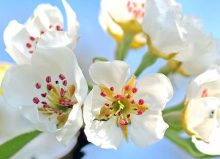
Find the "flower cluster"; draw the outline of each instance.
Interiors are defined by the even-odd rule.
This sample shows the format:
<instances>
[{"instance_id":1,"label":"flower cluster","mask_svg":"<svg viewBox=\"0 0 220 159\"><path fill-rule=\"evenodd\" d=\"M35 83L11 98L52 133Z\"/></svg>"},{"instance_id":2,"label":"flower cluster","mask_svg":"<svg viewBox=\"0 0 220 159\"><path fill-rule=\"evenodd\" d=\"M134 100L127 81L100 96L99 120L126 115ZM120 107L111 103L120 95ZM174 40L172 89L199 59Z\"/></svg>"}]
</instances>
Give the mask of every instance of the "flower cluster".
<instances>
[{"instance_id":1,"label":"flower cluster","mask_svg":"<svg viewBox=\"0 0 220 159\"><path fill-rule=\"evenodd\" d=\"M15 158L55 158L60 157L69 152L74 146L80 142L80 130L84 131L88 141L99 147L107 149L117 149L123 141L131 142L140 147L146 147L162 139L165 135L174 142L181 146L180 141L191 148L183 147L190 153L206 157L210 155L220 155L220 90L220 71L217 41L213 36L204 32L200 20L192 16L187 16L182 13L181 5L173 0L101 0L101 9L99 19L101 27L116 41L117 48L114 61L101 57L96 57L89 68L82 68L88 70L92 82L88 83L79 65L82 61L78 60L75 54L75 48L79 39L77 32L79 24L75 13L66 0L62 0L66 15L67 22L65 26L61 11L56 7L49 4L40 4L25 24L21 24L14 20L9 23L4 32L3 37L7 52L17 64L0 64L0 105L1 109L0 114L2 118L0 122L1 128L0 144L26 132L37 130L42 133L13 156ZM173 85L167 76L175 75L176 72L184 77L198 75L189 85L185 98L180 106L164 109L173 96ZM130 50L139 48L146 46L147 50L135 73L131 72L129 64L125 60ZM143 71L156 62L160 57L166 61L166 65L160 69L158 73L153 73L146 76L139 76ZM192 145L182 137L182 133L187 133L196 147L195 151L191 149ZM37 149L38 144L43 145ZM47 149L47 153L42 153Z\"/></svg>"}]
</instances>

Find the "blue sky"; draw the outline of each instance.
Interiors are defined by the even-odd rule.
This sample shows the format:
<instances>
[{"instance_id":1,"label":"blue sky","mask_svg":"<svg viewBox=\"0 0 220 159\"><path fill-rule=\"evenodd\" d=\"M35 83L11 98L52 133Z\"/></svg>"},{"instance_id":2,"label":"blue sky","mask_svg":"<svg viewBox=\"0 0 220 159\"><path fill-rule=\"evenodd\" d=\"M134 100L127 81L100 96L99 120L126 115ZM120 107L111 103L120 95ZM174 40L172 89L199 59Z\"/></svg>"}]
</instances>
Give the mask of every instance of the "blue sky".
<instances>
[{"instance_id":1,"label":"blue sky","mask_svg":"<svg viewBox=\"0 0 220 159\"><path fill-rule=\"evenodd\" d=\"M80 26L79 32L80 40L76 50L77 55L85 72L92 60L93 56L104 56L109 58L113 58L113 53L115 46L114 42L107 34L103 32L98 22L99 4L100 0L68 0L76 12L81 28ZM140 159L185 159L191 159L191 157L171 143L167 139L163 139L162 141L147 148L140 149L129 143L123 143L118 151L100 149L92 145L88 146L83 150L87 152L85 159L116 159L120 158L133 159L135 158ZM29 16L30 16L37 5L41 3L49 3L58 6L63 12L63 7L60 0L23 0L21 1L15 0L0 1L0 14L1 18L0 25L0 61L7 61L12 62L11 58L6 53L2 34L9 21L15 19L23 24ZM206 0L178 0L183 6L184 14L199 16L203 21L205 30L213 35L220 40L220 25L219 21L220 11L219 7L220 5L220 0L214 0L210 1ZM136 52L132 51L126 61L132 66L132 70L136 70L135 69L145 50L141 49ZM145 71L144 75L148 73L156 71L156 68L162 63L158 63L150 69ZM184 95L180 93L176 98L180 98Z\"/></svg>"}]
</instances>

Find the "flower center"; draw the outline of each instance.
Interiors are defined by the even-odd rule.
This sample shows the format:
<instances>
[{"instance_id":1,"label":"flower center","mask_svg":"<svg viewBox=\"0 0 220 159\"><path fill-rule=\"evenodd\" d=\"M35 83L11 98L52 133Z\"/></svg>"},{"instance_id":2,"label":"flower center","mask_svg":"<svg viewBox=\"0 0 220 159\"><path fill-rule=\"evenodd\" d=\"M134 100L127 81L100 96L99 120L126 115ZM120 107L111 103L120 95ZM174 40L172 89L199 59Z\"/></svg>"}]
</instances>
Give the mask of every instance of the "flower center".
<instances>
[{"instance_id":1,"label":"flower center","mask_svg":"<svg viewBox=\"0 0 220 159\"><path fill-rule=\"evenodd\" d=\"M145 9L145 3L136 2L135 0L129 0L127 4L127 9L129 13L133 15L136 19L142 19L144 17Z\"/></svg>"},{"instance_id":2,"label":"flower center","mask_svg":"<svg viewBox=\"0 0 220 159\"><path fill-rule=\"evenodd\" d=\"M46 91L42 91L42 84L38 81L35 85L36 89L39 90L39 96L33 98L33 102L37 105L39 113L40 113L46 116L50 119L55 117L57 120L57 128L59 128L63 126L66 122L68 118L68 116L73 107L77 102L77 101L74 96L75 88L76 87L72 84L68 85L68 82L66 78L63 74L60 74L57 80L53 81L52 80L51 76L46 76L45 81L46 83L45 88L46 86Z\"/></svg>"},{"instance_id":3,"label":"flower center","mask_svg":"<svg viewBox=\"0 0 220 159\"><path fill-rule=\"evenodd\" d=\"M143 99L135 100L134 97L138 90L135 86L136 80L135 76L132 76L132 77L128 82L122 89L120 94L116 94L114 87L112 87L108 88L104 86L100 86L101 91L100 96L101 96L106 99L107 99L108 102L104 103L102 109L101 107L100 113L96 116L95 120L103 121L107 121L112 118L115 118L117 126L120 126L126 139L128 139L127 126L131 124L131 115L142 115L148 108Z\"/></svg>"}]
</instances>

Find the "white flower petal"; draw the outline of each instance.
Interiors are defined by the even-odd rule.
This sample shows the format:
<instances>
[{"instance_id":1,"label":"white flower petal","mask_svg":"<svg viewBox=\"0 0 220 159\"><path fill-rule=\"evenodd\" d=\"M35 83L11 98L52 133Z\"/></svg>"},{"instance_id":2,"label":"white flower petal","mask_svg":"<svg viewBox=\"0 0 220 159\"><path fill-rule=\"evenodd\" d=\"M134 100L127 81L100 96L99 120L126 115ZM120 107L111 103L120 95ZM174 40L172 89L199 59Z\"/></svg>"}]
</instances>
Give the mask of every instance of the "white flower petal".
<instances>
[{"instance_id":1,"label":"white flower petal","mask_svg":"<svg viewBox=\"0 0 220 159\"><path fill-rule=\"evenodd\" d=\"M148 75L148 76L143 78L138 81L136 86L138 89L138 91L136 95L135 94L135 98L140 99L144 99L145 102L149 109L154 110L162 110L165 106L168 101L172 98L173 94L173 88L170 81L167 77L162 74L153 74L152 75Z\"/></svg>"},{"instance_id":2,"label":"white flower petal","mask_svg":"<svg viewBox=\"0 0 220 159\"><path fill-rule=\"evenodd\" d=\"M196 77L190 84L187 91L187 99L191 99L199 97L201 97L203 90L207 90L210 97L211 96L219 96L219 94L218 92L220 88L220 70L218 66L214 66L205 72Z\"/></svg>"},{"instance_id":3,"label":"white flower petal","mask_svg":"<svg viewBox=\"0 0 220 159\"><path fill-rule=\"evenodd\" d=\"M208 143L201 140L198 140L194 137L192 137L192 141L195 145L198 150L203 153L210 155L220 155L220 129L219 128L215 129L215 130L210 138L210 141Z\"/></svg>"},{"instance_id":4,"label":"white flower petal","mask_svg":"<svg viewBox=\"0 0 220 159\"><path fill-rule=\"evenodd\" d=\"M84 121L87 127L90 127L96 115L98 115L104 103L108 102L107 101L106 99L101 97L100 94L101 91L99 87L97 86L93 86L93 89L91 90L84 103L83 111L83 115Z\"/></svg>"},{"instance_id":5,"label":"white flower petal","mask_svg":"<svg viewBox=\"0 0 220 159\"><path fill-rule=\"evenodd\" d=\"M114 119L113 118L111 119L103 122L99 121L94 121L92 122L90 127L85 127L85 133L89 142L91 142L97 146L107 149L117 149L121 143L123 139L123 135L119 126L118 128L117 126Z\"/></svg>"},{"instance_id":6,"label":"white flower petal","mask_svg":"<svg viewBox=\"0 0 220 159\"><path fill-rule=\"evenodd\" d=\"M34 14L26 23L27 30L33 35L31 36L35 36L39 37L40 36L42 31L45 32L51 30L57 30L57 26L60 26L58 27L63 28L63 17L59 9L56 7L49 4L41 4L35 9Z\"/></svg>"},{"instance_id":7,"label":"white flower petal","mask_svg":"<svg viewBox=\"0 0 220 159\"><path fill-rule=\"evenodd\" d=\"M212 97L206 97L204 98L192 99L188 104L184 113L184 119L187 121L183 121L187 124L186 127L190 132L194 133L195 136L202 139L203 140L209 142L209 139L214 129L218 127L218 122L217 117L218 109L220 105L220 101L218 98Z\"/></svg>"},{"instance_id":8,"label":"white flower petal","mask_svg":"<svg viewBox=\"0 0 220 159\"><path fill-rule=\"evenodd\" d=\"M82 126L83 124L82 112L81 107L80 105L75 105L72 110L70 114L69 113L69 117L67 123L64 125L62 129L58 130L56 133L57 140L64 144L65 145L69 144L69 141L70 143L72 136L73 138L73 134L77 134L77 133Z\"/></svg>"},{"instance_id":9,"label":"white flower petal","mask_svg":"<svg viewBox=\"0 0 220 159\"><path fill-rule=\"evenodd\" d=\"M3 92L4 97L9 104L10 105L13 107L19 108L21 106L35 106L32 100L34 99L32 98L38 95L36 90L35 87L36 82L41 82L42 80L36 73L35 75L34 69L29 65L21 65L19 66L14 66L9 69L6 73L2 82L2 86ZM19 91L19 95L18 93Z\"/></svg>"},{"instance_id":10,"label":"white flower petal","mask_svg":"<svg viewBox=\"0 0 220 159\"><path fill-rule=\"evenodd\" d=\"M104 85L108 87L114 86L116 89L120 89L125 83L127 80L130 73L130 70L129 65L122 61L114 61L112 62L96 62L91 65L89 71L91 77L94 82L99 85Z\"/></svg>"},{"instance_id":11,"label":"white flower petal","mask_svg":"<svg viewBox=\"0 0 220 159\"><path fill-rule=\"evenodd\" d=\"M30 59L32 55L29 51L32 51L36 44L35 43L30 41L29 39L30 35L26 28L22 25L17 22L17 21L14 20L9 23L4 32L3 38L4 36L4 42L6 46L6 50L14 60L15 62L19 64L30 63ZM27 44L28 42L31 46L31 49L27 48Z\"/></svg>"},{"instance_id":12,"label":"white flower petal","mask_svg":"<svg viewBox=\"0 0 220 159\"><path fill-rule=\"evenodd\" d=\"M143 115L138 116L136 115L132 117L132 120L130 132L131 138L134 144L140 147L144 147L154 143L163 138L165 132L168 127L168 126L164 121L162 117L162 112L158 111L154 111L148 110L148 111L143 114Z\"/></svg>"},{"instance_id":13,"label":"white flower petal","mask_svg":"<svg viewBox=\"0 0 220 159\"><path fill-rule=\"evenodd\" d=\"M0 131L0 144L1 144L14 137L21 134L34 130L34 129L31 125L26 119L22 117L19 110L17 109L13 109L2 97L1 95L0 97L0 126L1 124Z\"/></svg>"},{"instance_id":14,"label":"white flower petal","mask_svg":"<svg viewBox=\"0 0 220 159\"><path fill-rule=\"evenodd\" d=\"M181 22L181 12L180 5L175 2L176 1L170 0L147 0L145 4L145 14L143 22L143 26L144 30L151 38L153 45L161 51L166 54L177 52L179 52L182 48L183 42L184 44L184 39L183 35L185 34L185 31L180 24Z\"/></svg>"},{"instance_id":15,"label":"white flower petal","mask_svg":"<svg viewBox=\"0 0 220 159\"><path fill-rule=\"evenodd\" d=\"M54 136L50 134L44 133L41 134L29 143L11 158L14 159L28 159L32 158L41 159L56 159L61 158L65 155L70 152L75 145L77 140L77 136L72 139L69 145L65 146L58 142Z\"/></svg>"},{"instance_id":16,"label":"white flower petal","mask_svg":"<svg viewBox=\"0 0 220 159\"><path fill-rule=\"evenodd\" d=\"M77 18L75 13L71 7L67 2L67 0L62 0L62 2L66 12L67 24L67 30L68 34L72 37L75 37L76 35L76 33L79 27L79 22L78 24Z\"/></svg>"},{"instance_id":17,"label":"white flower petal","mask_svg":"<svg viewBox=\"0 0 220 159\"><path fill-rule=\"evenodd\" d=\"M74 49L76 47L76 43L77 41L76 37L71 37L65 32L61 31L57 32L52 31L44 33L38 41L37 47L39 48L43 48L47 49L49 48L54 49L52 48L69 47L70 49Z\"/></svg>"},{"instance_id":18,"label":"white flower petal","mask_svg":"<svg viewBox=\"0 0 220 159\"><path fill-rule=\"evenodd\" d=\"M101 108L105 102L105 98L100 98L100 89L96 86L94 86L92 91L89 94L84 103L84 108L83 115L86 126L85 127L85 132L88 140L97 146L101 147L102 148L110 148L117 149L117 147L121 144L123 137L122 133L119 127L117 127L114 118L110 119L109 121L103 122L94 120L96 116L100 111Z\"/></svg>"}]
</instances>

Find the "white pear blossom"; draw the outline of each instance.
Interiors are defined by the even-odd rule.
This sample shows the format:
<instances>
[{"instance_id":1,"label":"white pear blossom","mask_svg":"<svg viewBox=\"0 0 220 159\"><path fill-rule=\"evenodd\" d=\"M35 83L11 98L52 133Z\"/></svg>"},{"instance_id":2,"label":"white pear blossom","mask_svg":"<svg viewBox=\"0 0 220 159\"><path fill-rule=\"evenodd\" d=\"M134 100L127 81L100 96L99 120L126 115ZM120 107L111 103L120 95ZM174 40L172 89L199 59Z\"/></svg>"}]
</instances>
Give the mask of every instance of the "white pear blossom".
<instances>
[{"instance_id":1,"label":"white pear blossom","mask_svg":"<svg viewBox=\"0 0 220 159\"><path fill-rule=\"evenodd\" d=\"M201 74L193 80L189 86L186 99L186 103L184 112L183 117L183 124L185 129L188 134L192 136L192 141L198 149L200 151L206 154L213 155L220 155L220 97L220 92L219 94L220 86L220 67L214 67Z\"/></svg>"},{"instance_id":2,"label":"white pear blossom","mask_svg":"<svg viewBox=\"0 0 220 159\"><path fill-rule=\"evenodd\" d=\"M11 158L14 159L28 159L32 158L39 159L49 159L60 158L67 154L75 146L76 142L76 137L73 138L67 146L65 146L58 142L54 136L48 133L42 133L30 142ZM1 118L0 125L1 125L0 130L0 144L1 144L17 136L30 131L33 131L34 129L31 125L26 119L21 116L20 111L9 106L9 104L5 102L1 95L0 97L0 114Z\"/></svg>"},{"instance_id":3,"label":"white pear blossom","mask_svg":"<svg viewBox=\"0 0 220 159\"><path fill-rule=\"evenodd\" d=\"M124 34L124 32L122 28L119 24L120 23L125 23L129 24L129 27L134 28L139 27L136 25L141 25L144 15L144 11L145 1L147 0L101 0L101 9L99 19L101 25L104 30L105 30L111 35L118 41L121 41ZM131 47L136 48L145 45L146 41L146 39L142 33L138 33L134 38ZM130 23L132 21L135 23Z\"/></svg>"},{"instance_id":4,"label":"white pear blossom","mask_svg":"<svg viewBox=\"0 0 220 159\"><path fill-rule=\"evenodd\" d=\"M48 49L37 48L36 52L33 56L30 64L14 66L6 73L2 83L3 96L9 104L19 110L24 117L29 120L34 127L42 131L54 134L59 141L67 145L73 136L74 137L82 125L82 117L81 106L83 101L87 94L87 83L79 67L74 53L68 47L62 47L64 48Z\"/></svg>"},{"instance_id":5,"label":"white pear blossom","mask_svg":"<svg viewBox=\"0 0 220 159\"><path fill-rule=\"evenodd\" d=\"M187 32L185 36L186 40L182 50L181 49L175 58L173 58L177 61L182 63L181 64L180 69L184 71L186 74L191 75L197 75L203 72L209 68L211 64L217 63L217 59L219 59L218 51L218 41L211 35L204 32L202 25L199 19L195 18L196 17L185 16L182 21L183 25L183 26Z\"/></svg>"},{"instance_id":6,"label":"white pear blossom","mask_svg":"<svg viewBox=\"0 0 220 159\"><path fill-rule=\"evenodd\" d=\"M64 26L63 22L63 18L62 14L58 8L49 4L41 4L36 8L32 17L30 17L24 25L19 23L15 20L13 20L9 23L4 32L4 41L6 46L6 50L15 61L15 62L19 64L30 63L32 55L36 52L36 44L38 44L38 47L46 47L44 48L52 47L52 48L56 47L67 46L71 48L74 48L78 37L77 37L76 33L78 29L79 24L76 18L76 14L75 13L67 2L66 0L62 0L62 2L66 12L67 24L67 31L63 31Z\"/></svg>"},{"instance_id":7,"label":"white pear blossom","mask_svg":"<svg viewBox=\"0 0 220 159\"><path fill-rule=\"evenodd\" d=\"M164 121L162 117L162 111L166 104L171 98L173 94L173 88L168 78L161 74L153 74L143 78L136 82L135 76L131 76L129 80L130 72L129 66L124 61L114 61L112 62L97 62L91 65L90 70L89 68L90 75L95 84L92 90L86 99L84 105L84 109L85 133L87 136L88 141L102 148L111 148L116 149L121 143L124 137L127 141L130 137L133 143L141 147L149 145L163 138L165 132L168 126Z\"/></svg>"},{"instance_id":8,"label":"white pear blossom","mask_svg":"<svg viewBox=\"0 0 220 159\"><path fill-rule=\"evenodd\" d=\"M172 61L167 63L171 68L182 73L186 75L195 75L201 73L207 69L210 65L210 64L214 62L218 55L217 56L218 51L217 40L212 37L212 36L205 33L200 22L197 18L189 16L185 16L182 14L181 5L173 0L147 0L145 6L145 14L143 22L143 26L144 30L148 36L148 44L152 53L164 58L168 58L169 59L173 57ZM172 56L177 55L174 57Z\"/></svg>"}]
</instances>

